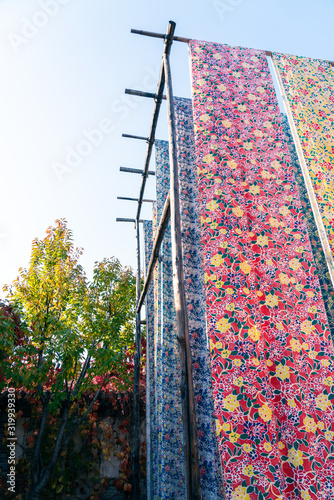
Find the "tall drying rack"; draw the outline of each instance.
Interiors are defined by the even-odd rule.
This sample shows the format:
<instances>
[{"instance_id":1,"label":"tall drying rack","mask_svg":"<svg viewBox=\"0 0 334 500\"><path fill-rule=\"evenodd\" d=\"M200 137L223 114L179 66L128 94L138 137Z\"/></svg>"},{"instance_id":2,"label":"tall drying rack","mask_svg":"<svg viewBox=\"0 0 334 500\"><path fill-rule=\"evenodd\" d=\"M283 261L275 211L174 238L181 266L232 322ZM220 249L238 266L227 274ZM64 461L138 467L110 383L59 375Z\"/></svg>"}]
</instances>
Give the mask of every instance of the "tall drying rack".
<instances>
[{"instance_id":1,"label":"tall drying rack","mask_svg":"<svg viewBox=\"0 0 334 500\"><path fill-rule=\"evenodd\" d=\"M151 281L163 238L169 222L171 223L172 260L174 297L176 314L177 334L180 355L181 397L184 443L186 499L200 500L199 467L195 408L188 326L188 321L185 295L182 256L178 175L176 141L175 118L170 61L170 52L173 41L189 42L188 38L174 37L176 22L170 21L165 35L131 29L132 33L164 39L164 47L158 87L156 94L128 89L125 93L138 96L153 98L155 103L149 137L136 136L123 133L123 137L144 140L148 143L147 152L143 171L121 167L123 171L142 174L142 180L139 195L136 215L135 219L115 219L120 222L134 222L136 233L137 257L136 292L136 342L134 364L134 439L132 459L133 463L133 499L139 500L139 454L140 448L139 425L139 404L140 400L139 385L141 346L141 310ZM142 205L144 201L144 193L148 175L155 173L148 170L152 153L161 104L164 98L167 102L167 112L169 143L170 173L170 190L166 199L155 239L144 285L141 292L140 233L140 217ZM166 87L166 95L162 94Z\"/></svg>"},{"instance_id":2,"label":"tall drying rack","mask_svg":"<svg viewBox=\"0 0 334 500\"><path fill-rule=\"evenodd\" d=\"M189 43L189 38L174 36L176 22L169 21L166 34L134 29L130 33L157 38L165 40L157 92L152 93L129 89L125 89L126 94L154 99L154 108L149 137L126 134L121 135L125 138L143 140L147 142L148 146L143 170L125 167L120 167L120 171L142 175L139 198L119 197L117 199L137 202L136 218L117 218L116 222L133 222L136 232L136 258L137 262L136 283L136 330L134 368L134 411L132 464L133 476L132 499L139 500L139 465L140 443L139 421L140 395L139 385L141 350L141 326L147 322L141 320L141 311L151 282L165 232L170 220L171 224L171 239L174 299L180 360L180 378L185 467L185 482L186 500L201 500L195 404L190 346L189 342L188 319L184 284L179 197L178 165L177 160L175 119L170 60L170 54L173 41ZM167 100L167 115L169 142L170 189L165 202L155 238L143 288L141 291L140 225L143 221L140 217L143 202L154 202L149 199L143 199L148 175L156 175L149 168L162 100ZM281 78L272 52L265 50L266 55L271 59L295 144L326 259L333 284L334 286L334 262L321 216L313 190L308 170ZM327 61L333 66L334 61ZM166 87L166 96L163 92Z\"/></svg>"}]
</instances>

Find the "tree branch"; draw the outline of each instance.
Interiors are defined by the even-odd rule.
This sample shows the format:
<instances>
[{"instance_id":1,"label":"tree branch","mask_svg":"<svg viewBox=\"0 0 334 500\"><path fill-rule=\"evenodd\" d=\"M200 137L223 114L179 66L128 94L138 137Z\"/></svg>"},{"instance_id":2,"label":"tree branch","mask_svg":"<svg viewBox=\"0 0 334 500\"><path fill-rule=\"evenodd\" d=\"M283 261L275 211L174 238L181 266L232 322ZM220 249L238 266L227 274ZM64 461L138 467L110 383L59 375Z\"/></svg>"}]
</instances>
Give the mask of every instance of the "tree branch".
<instances>
[{"instance_id":1,"label":"tree branch","mask_svg":"<svg viewBox=\"0 0 334 500\"><path fill-rule=\"evenodd\" d=\"M39 478L38 463L39 458L41 451L41 447L42 441L46 426L47 416L47 408L48 404L43 403L43 411L42 418L39 431L35 445L34 451L31 463L31 467L32 483L35 484L38 482Z\"/></svg>"},{"instance_id":2,"label":"tree branch","mask_svg":"<svg viewBox=\"0 0 334 500\"><path fill-rule=\"evenodd\" d=\"M64 442L62 446L62 449L66 449L67 445L77 428L79 427L91 410L98 397L101 392L102 388L102 383L101 385L94 397L92 401L83 415L74 425L72 429L69 433Z\"/></svg>"},{"instance_id":3,"label":"tree branch","mask_svg":"<svg viewBox=\"0 0 334 500\"><path fill-rule=\"evenodd\" d=\"M82 368L74 389L71 395L71 399L73 399L79 389L79 387L83 379L87 372L89 365L91 357L90 355L87 355L86 359Z\"/></svg>"},{"instance_id":4,"label":"tree branch","mask_svg":"<svg viewBox=\"0 0 334 500\"><path fill-rule=\"evenodd\" d=\"M61 444L63 437L68 418L69 414L70 408L71 407L67 406L64 411L60 428L58 434L57 438L51 458L46 468L45 469L41 479L38 484L34 487L33 492L38 494L44 489L47 484L49 480L54 467L55 467L58 457L58 455L61 449Z\"/></svg>"},{"instance_id":5,"label":"tree branch","mask_svg":"<svg viewBox=\"0 0 334 500\"><path fill-rule=\"evenodd\" d=\"M74 371L74 377L75 375L78 362L76 358L75 362ZM72 391L73 384L74 378L73 376L71 383L69 392L71 393Z\"/></svg>"},{"instance_id":6,"label":"tree branch","mask_svg":"<svg viewBox=\"0 0 334 500\"><path fill-rule=\"evenodd\" d=\"M91 359L91 355L87 355L86 359L82 368L81 372L79 376L72 394L71 393L71 398L73 398L76 394L77 393L82 380L86 374L90 364ZM94 341L92 341L91 348L92 350L95 346Z\"/></svg>"}]
</instances>

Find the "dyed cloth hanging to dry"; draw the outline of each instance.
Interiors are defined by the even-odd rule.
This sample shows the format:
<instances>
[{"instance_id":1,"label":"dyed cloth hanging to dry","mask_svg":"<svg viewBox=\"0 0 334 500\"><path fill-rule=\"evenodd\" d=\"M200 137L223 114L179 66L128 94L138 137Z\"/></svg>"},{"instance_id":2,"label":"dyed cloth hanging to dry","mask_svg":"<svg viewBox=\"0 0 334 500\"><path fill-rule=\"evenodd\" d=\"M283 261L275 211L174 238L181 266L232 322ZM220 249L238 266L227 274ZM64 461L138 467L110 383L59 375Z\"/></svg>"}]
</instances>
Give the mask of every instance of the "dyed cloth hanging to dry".
<instances>
[{"instance_id":1,"label":"dyed cloth hanging to dry","mask_svg":"<svg viewBox=\"0 0 334 500\"><path fill-rule=\"evenodd\" d=\"M198 436L200 475L200 481L203 500L217 500L222 497L222 480L215 431L211 375L205 315L204 275L201 268L201 260L199 236L199 216L194 195L197 188L194 155L193 127L191 101L178 99L176 105L178 148L177 154L181 177L182 246L184 257L185 284L188 309L190 338L193 366L194 386ZM157 266L155 280L155 330L157 383L155 389L157 399L156 420L157 430L156 434L151 433L151 448L156 450L152 455L152 498L180 499L185 498L183 445L178 346L176 336L175 316L173 299L170 229L168 229L164 238L161 253L161 261ZM153 224L156 230L169 188L168 142L156 141L157 208Z\"/></svg>"},{"instance_id":2,"label":"dyed cloth hanging to dry","mask_svg":"<svg viewBox=\"0 0 334 500\"><path fill-rule=\"evenodd\" d=\"M334 253L334 124L334 74L332 66L328 62L314 59L283 54L274 53L273 57L280 73L285 91L297 130L305 159L310 175L323 221L332 251Z\"/></svg>"},{"instance_id":3,"label":"dyed cloth hanging to dry","mask_svg":"<svg viewBox=\"0 0 334 500\"><path fill-rule=\"evenodd\" d=\"M330 329L332 343L334 338L334 290L328 268L315 220L313 214L305 183L292 136L286 115L282 114L283 134L282 140L286 142L288 147L291 159L291 169L294 174L298 189L302 207L304 219L306 223L310 239L311 246L321 288L322 295L324 302Z\"/></svg>"},{"instance_id":4,"label":"dyed cloth hanging to dry","mask_svg":"<svg viewBox=\"0 0 334 500\"><path fill-rule=\"evenodd\" d=\"M152 484L152 465L156 459L154 451L156 444L156 430L155 417L156 413L155 400L155 381L154 358L154 286L151 282L146 298L146 361L146 462L147 478L148 498L153 498ZM144 220L143 225L145 252L145 274L147 274L149 264L152 252L153 244L153 226L152 221Z\"/></svg>"},{"instance_id":5,"label":"dyed cloth hanging to dry","mask_svg":"<svg viewBox=\"0 0 334 500\"><path fill-rule=\"evenodd\" d=\"M158 454L159 450L158 439L158 370L158 340L160 328L160 315L158 311L160 312L161 296L161 266L159 262L157 262L154 270L153 285L154 307L154 316L153 321L154 325L153 340L153 366L151 371L153 379L154 391L154 397L153 407L154 414L153 418L154 424L154 432L151 436L152 462L151 460L151 484L147 486L150 492L151 490L151 498L155 499L157 496L159 476L158 469ZM156 235L158 225L157 214L157 209L156 202L153 203L152 217L153 241Z\"/></svg>"},{"instance_id":6,"label":"dyed cloth hanging to dry","mask_svg":"<svg viewBox=\"0 0 334 500\"><path fill-rule=\"evenodd\" d=\"M282 122L266 58L265 52L191 40L196 162L198 169L199 204L201 216L201 236L205 274L208 330L211 344L212 372L219 450L223 466L227 499L266 499L328 498L333 490L334 466L332 461L334 429L333 347L329 339L329 329L308 235L295 182L290 172L290 156L286 145L281 139Z\"/></svg>"},{"instance_id":7,"label":"dyed cloth hanging to dry","mask_svg":"<svg viewBox=\"0 0 334 500\"><path fill-rule=\"evenodd\" d=\"M163 240L160 253L160 261L156 269L155 292L155 332L156 394L157 413L156 422L157 439L156 446L156 460L153 466L153 498L171 500L185 498L184 471L183 432L181 410L180 385L179 353L176 337L176 320L172 278L170 226L168 227ZM156 232L163 211L163 207L169 190L169 165L168 142L155 140L156 157L156 192L157 200L154 228Z\"/></svg>"},{"instance_id":8,"label":"dyed cloth hanging to dry","mask_svg":"<svg viewBox=\"0 0 334 500\"><path fill-rule=\"evenodd\" d=\"M202 500L217 500L222 498L222 482L214 421L214 412L208 338L206 328L206 311L204 285L204 277L200 239L200 231L199 212L197 204L197 181L194 144L194 133L191 100L175 98L176 133L180 199L182 245L183 261L191 354L193 363L193 374L200 473L200 484L202 496Z\"/></svg>"}]
</instances>

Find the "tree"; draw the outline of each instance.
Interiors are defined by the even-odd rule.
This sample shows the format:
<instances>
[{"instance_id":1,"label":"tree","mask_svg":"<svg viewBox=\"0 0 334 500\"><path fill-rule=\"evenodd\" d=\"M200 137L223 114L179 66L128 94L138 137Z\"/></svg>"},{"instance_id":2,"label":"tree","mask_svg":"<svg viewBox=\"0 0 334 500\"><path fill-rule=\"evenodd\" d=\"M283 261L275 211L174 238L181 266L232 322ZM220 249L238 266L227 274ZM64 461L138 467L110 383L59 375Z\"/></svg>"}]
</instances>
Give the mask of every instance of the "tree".
<instances>
[{"instance_id":1,"label":"tree","mask_svg":"<svg viewBox=\"0 0 334 500\"><path fill-rule=\"evenodd\" d=\"M3 364L4 380L3 387L9 379L12 386L35 392L41 407L41 415L30 458L29 500L39 499L50 479L59 457L68 446L74 433L92 410L104 386L111 383L128 387L131 379L125 357L126 347L133 342L135 303L135 280L131 269L123 268L117 259L111 258L95 264L92 282L88 281L78 261L83 250L73 247L72 236L65 220L56 220L56 226L48 228L45 239L33 241L29 269L19 269L19 277L10 286L6 286L10 307L22 319L26 333L24 342L13 341L14 330L7 325L5 340L12 350ZM54 415L58 416L59 425L52 449L46 454L43 447L48 435L48 422ZM88 392L95 395L83 412L78 411L80 398Z\"/></svg>"},{"instance_id":2,"label":"tree","mask_svg":"<svg viewBox=\"0 0 334 500\"><path fill-rule=\"evenodd\" d=\"M21 345L25 342L26 330L19 315L15 310L12 304L4 300L0 300L0 387L5 381L4 365L8 356L10 356L16 346Z\"/></svg>"}]
</instances>

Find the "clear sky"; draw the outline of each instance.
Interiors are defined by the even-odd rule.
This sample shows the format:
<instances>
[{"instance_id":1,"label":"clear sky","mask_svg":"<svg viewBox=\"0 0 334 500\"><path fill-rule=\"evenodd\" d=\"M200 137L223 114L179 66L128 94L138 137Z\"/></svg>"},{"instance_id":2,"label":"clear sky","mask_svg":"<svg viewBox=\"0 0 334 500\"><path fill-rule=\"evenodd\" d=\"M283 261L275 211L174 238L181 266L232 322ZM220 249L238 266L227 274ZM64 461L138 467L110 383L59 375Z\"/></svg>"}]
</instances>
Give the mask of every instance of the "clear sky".
<instances>
[{"instance_id":1,"label":"clear sky","mask_svg":"<svg viewBox=\"0 0 334 500\"><path fill-rule=\"evenodd\" d=\"M148 136L153 108L152 100L123 95L125 87L155 92L161 62L162 40L130 34L130 28L165 32L169 18L177 22L175 34L191 38L334 60L333 28L334 0L172 0L166 1L136 0L0 0L0 149L1 171L0 196L0 284L8 283L16 278L19 267L28 265L32 238L44 236L46 228L58 218L65 217L74 233L75 244L85 249L81 262L90 276L94 261L113 255L119 258L123 265L135 265L135 236L132 224L115 223L116 217L135 217L136 203L117 201L117 196L138 197L141 176L119 173L120 165L143 168L147 145L143 142L120 138L123 132ZM174 42L171 57L175 95L191 97L187 44ZM157 138L167 139L166 117L163 108ZM154 197L154 178L150 177L146 197ZM150 207L145 205L142 217L151 218Z\"/></svg>"}]
</instances>

